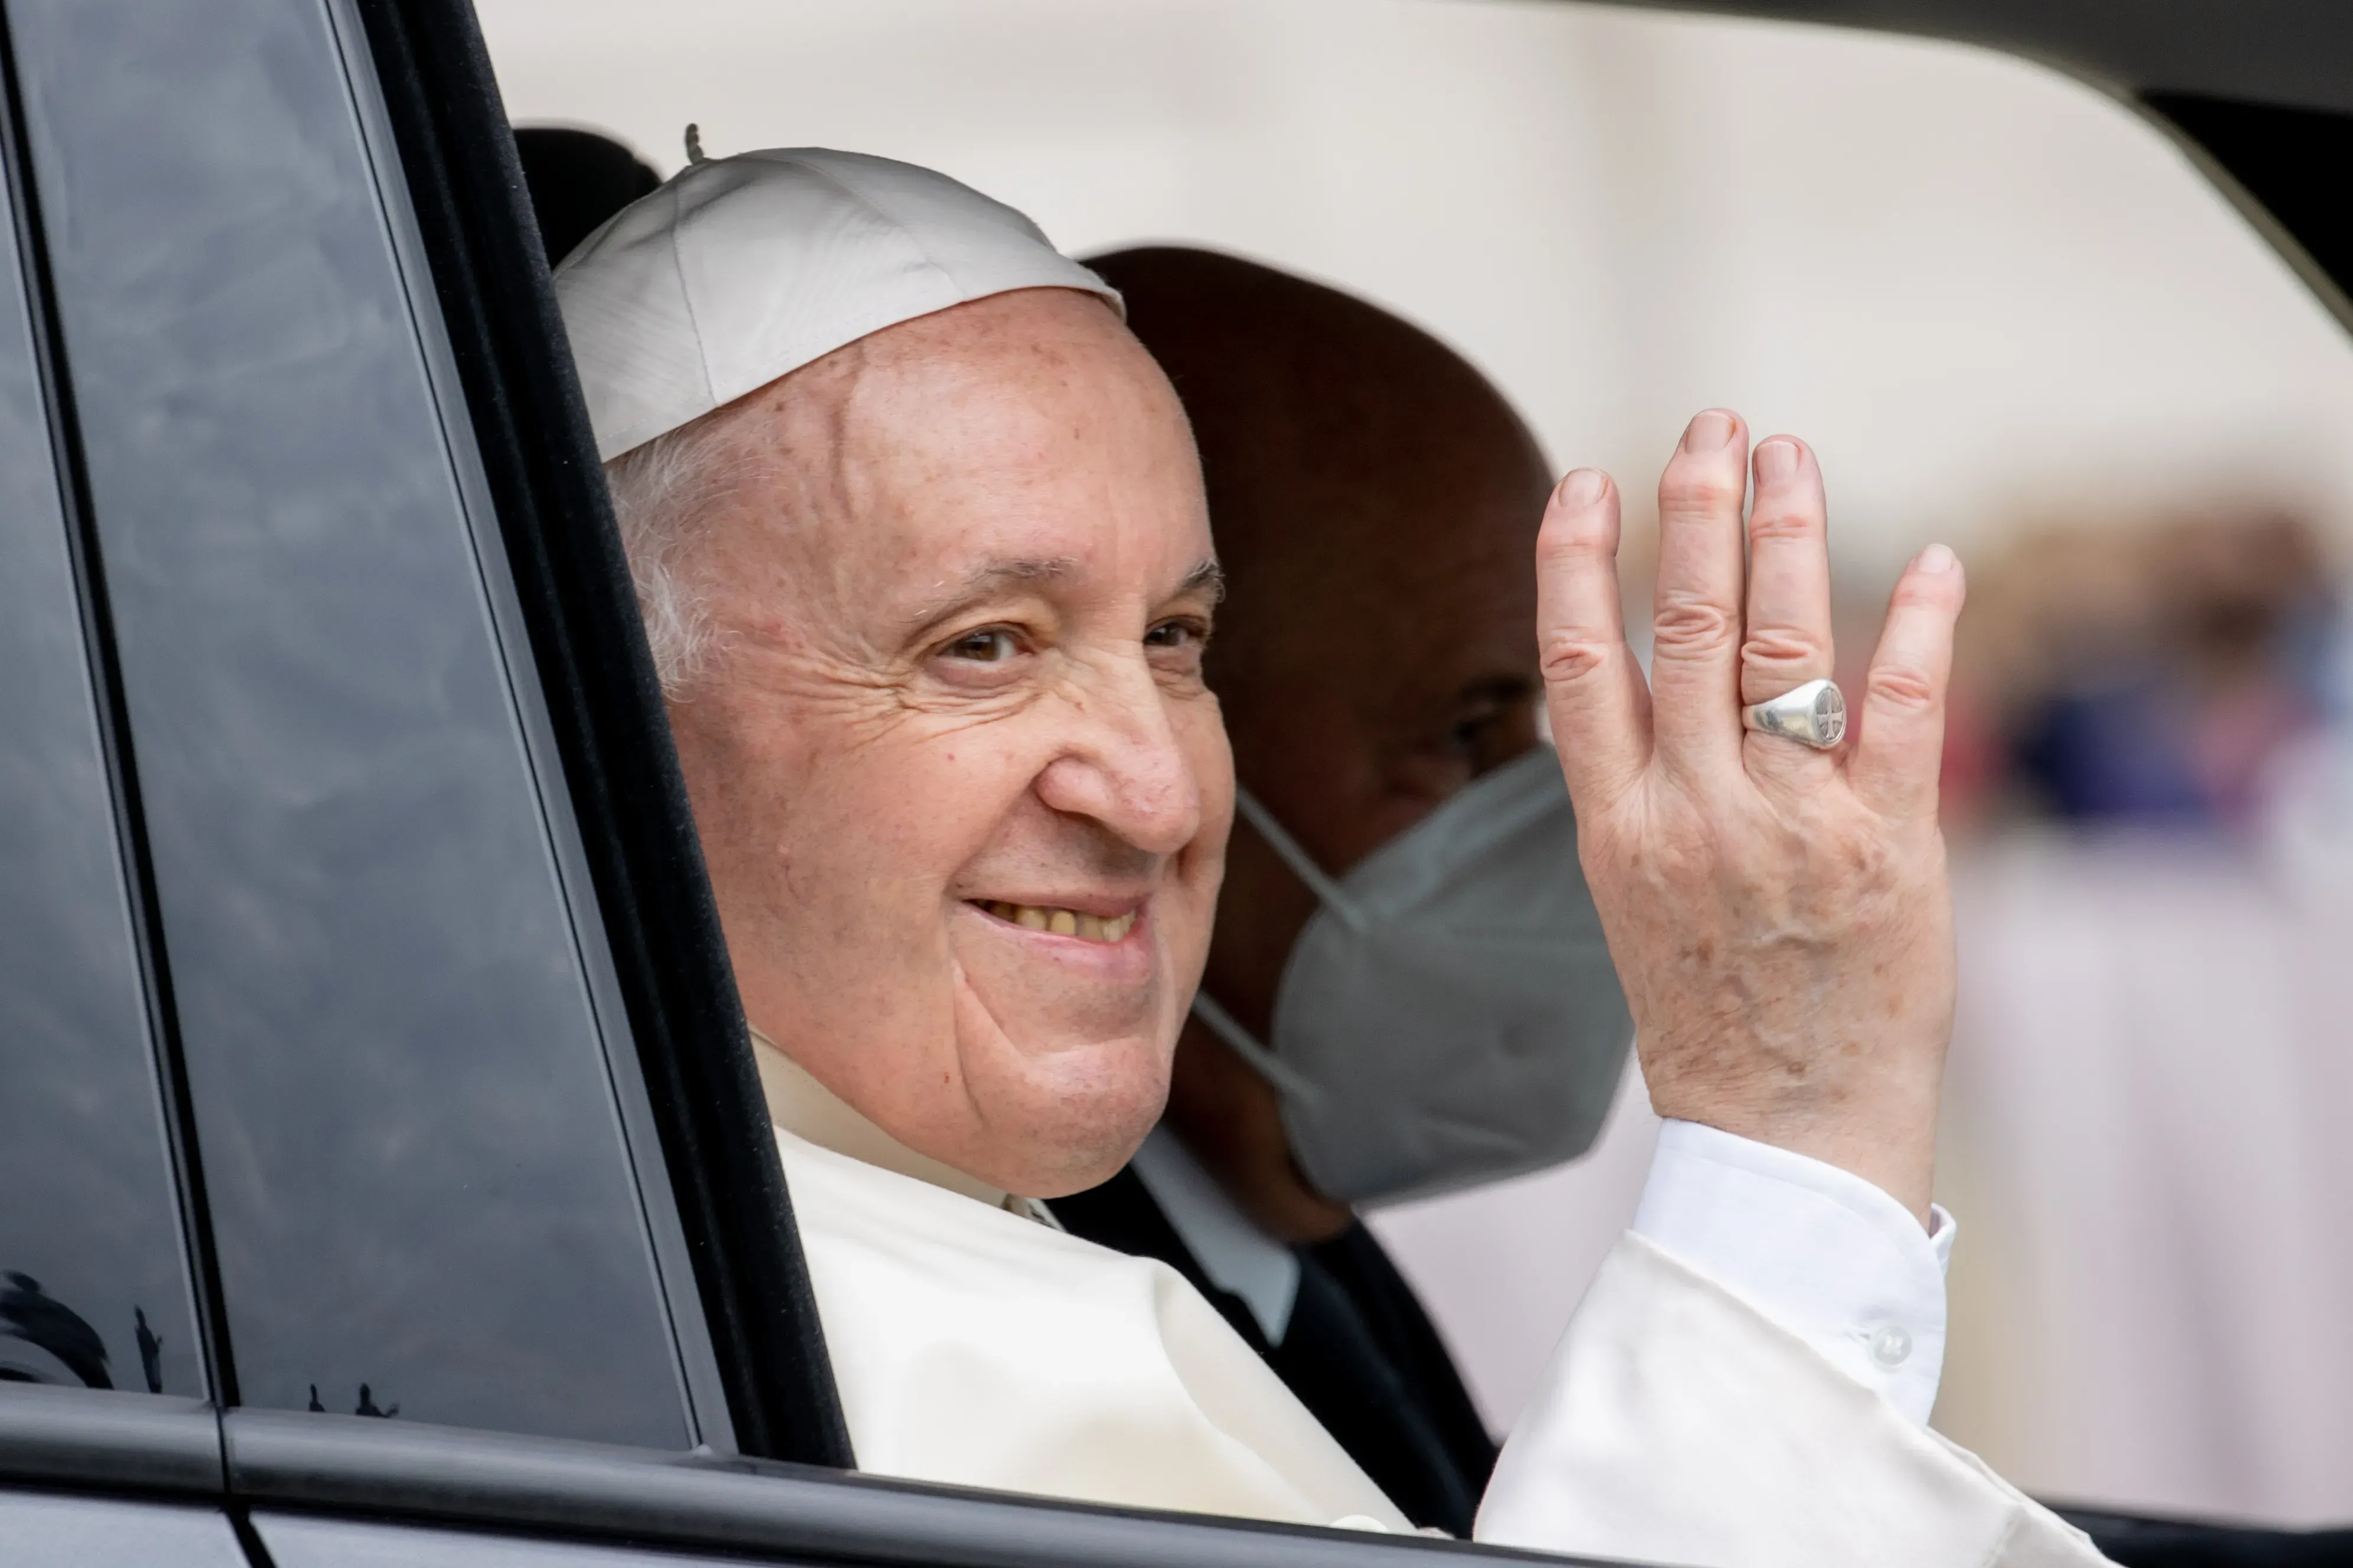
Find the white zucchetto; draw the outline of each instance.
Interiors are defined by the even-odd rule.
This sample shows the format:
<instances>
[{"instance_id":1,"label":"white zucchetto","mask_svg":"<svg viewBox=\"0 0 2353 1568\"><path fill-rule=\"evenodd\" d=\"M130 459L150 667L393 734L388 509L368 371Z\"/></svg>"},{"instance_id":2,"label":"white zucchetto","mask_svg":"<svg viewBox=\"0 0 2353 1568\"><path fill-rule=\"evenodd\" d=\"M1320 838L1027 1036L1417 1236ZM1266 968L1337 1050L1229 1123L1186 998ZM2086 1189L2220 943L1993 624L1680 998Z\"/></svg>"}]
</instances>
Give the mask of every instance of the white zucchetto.
<instances>
[{"instance_id":1,"label":"white zucchetto","mask_svg":"<svg viewBox=\"0 0 2353 1568\"><path fill-rule=\"evenodd\" d=\"M697 163L617 215L575 250L554 275L602 460L609 460L874 331L965 302L1010 290L1053 286L1092 292L1119 308L1119 295L1091 271L1061 255L1027 216L941 174L889 159L821 149L776 149Z\"/></svg>"}]
</instances>

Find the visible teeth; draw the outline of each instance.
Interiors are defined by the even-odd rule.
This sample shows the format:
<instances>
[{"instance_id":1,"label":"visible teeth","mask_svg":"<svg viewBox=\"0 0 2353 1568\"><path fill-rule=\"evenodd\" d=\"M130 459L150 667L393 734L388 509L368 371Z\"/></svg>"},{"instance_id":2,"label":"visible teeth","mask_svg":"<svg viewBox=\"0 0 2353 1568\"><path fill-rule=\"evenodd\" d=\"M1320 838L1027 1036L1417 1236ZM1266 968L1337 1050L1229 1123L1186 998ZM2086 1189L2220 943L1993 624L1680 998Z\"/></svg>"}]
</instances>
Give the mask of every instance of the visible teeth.
<instances>
[{"instance_id":1,"label":"visible teeth","mask_svg":"<svg viewBox=\"0 0 2353 1568\"><path fill-rule=\"evenodd\" d=\"M1032 931L1040 931L1097 942L1115 943L1124 940L1139 918L1136 910L1114 917L1103 917L1058 907L1024 905L1000 900L984 900L980 906L997 918Z\"/></svg>"}]
</instances>

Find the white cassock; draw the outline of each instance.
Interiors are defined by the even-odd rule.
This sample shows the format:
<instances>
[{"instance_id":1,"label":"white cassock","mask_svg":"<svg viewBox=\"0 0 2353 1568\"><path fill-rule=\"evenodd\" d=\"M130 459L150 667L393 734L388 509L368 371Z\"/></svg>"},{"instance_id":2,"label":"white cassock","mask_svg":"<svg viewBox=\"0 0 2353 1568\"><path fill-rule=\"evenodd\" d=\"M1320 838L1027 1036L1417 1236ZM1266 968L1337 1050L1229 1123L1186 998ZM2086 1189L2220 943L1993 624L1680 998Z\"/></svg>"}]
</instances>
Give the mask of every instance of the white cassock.
<instances>
[{"instance_id":1,"label":"white cassock","mask_svg":"<svg viewBox=\"0 0 2353 1568\"><path fill-rule=\"evenodd\" d=\"M990 1188L897 1143L762 1038L755 1051L858 1464L871 1473L1130 1506L1402 1531L1410 1524L1206 1300L1166 1264L1114 1253L1061 1232L1045 1207ZM1538 1392L1504 1449L1479 1515L1479 1540L1568 1552L1694 1563L2015 1568L2101 1561L2086 1539L1900 1407L1909 1386L1853 1370L1875 1364L1872 1335L1854 1335L1853 1356L1817 1344L1637 1230L1620 1240L1580 1306ZM1679 1139L1645 1200L1651 1226L1714 1256L1736 1278L1758 1266L1743 1237L1709 1237L1712 1216L1741 1211L1740 1185L1774 1182L1797 1157L1697 1129ZM1779 1237L1805 1249L1829 1237L1861 1254L1873 1244L1838 1211L1833 1173L1792 1188ZM1859 1256L1847 1271L1861 1276L1880 1261Z\"/></svg>"}]
</instances>

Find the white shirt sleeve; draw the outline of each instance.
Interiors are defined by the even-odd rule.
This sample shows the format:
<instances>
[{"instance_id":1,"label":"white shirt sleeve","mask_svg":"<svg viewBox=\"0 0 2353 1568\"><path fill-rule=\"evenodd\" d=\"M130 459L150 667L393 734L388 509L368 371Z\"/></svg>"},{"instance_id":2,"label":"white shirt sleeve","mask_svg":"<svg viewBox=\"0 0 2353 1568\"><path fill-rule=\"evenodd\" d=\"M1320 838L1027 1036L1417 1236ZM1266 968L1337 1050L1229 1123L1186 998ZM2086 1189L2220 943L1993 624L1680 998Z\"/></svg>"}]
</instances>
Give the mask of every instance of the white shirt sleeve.
<instances>
[{"instance_id":1,"label":"white shirt sleeve","mask_svg":"<svg viewBox=\"0 0 2353 1568\"><path fill-rule=\"evenodd\" d=\"M1482 1542L1605 1559L1750 1568L2079 1568L2104 1561L2084 1535L2018 1492L1971 1455L1924 1426L1723 1285L1630 1230L1606 1258L1500 1458L1480 1510L1475 1534Z\"/></svg>"},{"instance_id":2,"label":"white shirt sleeve","mask_svg":"<svg viewBox=\"0 0 2353 1568\"><path fill-rule=\"evenodd\" d=\"M1944 1266L1955 1231L1948 1215L1932 1209L1933 1231L1871 1183L1820 1162L1688 1122L1667 1121L1634 1224L1603 1264L1499 1460L1476 1521L1480 1541L1599 1557L1751 1568L2076 1568L2104 1561L2085 1536L2010 1487L1981 1462L1924 1425L1940 1377L1945 1327Z\"/></svg>"},{"instance_id":3,"label":"white shirt sleeve","mask_svg":"<svg viewBox=\"0 0 2353 1568\"><path fill-rule=\"evenodd\" d=\"M1947 1341L1945 1274L1957 1226L1941 1207L1932 1208L1930 1230L1875 1184L1825 1163L1694 1122L1667 1120L1630 1230L1678 1261L1723 1287L1863 1385L1878 1391L1915 1424L1926 1425L1936 1396Z\"/></svg>"}]
</instances>

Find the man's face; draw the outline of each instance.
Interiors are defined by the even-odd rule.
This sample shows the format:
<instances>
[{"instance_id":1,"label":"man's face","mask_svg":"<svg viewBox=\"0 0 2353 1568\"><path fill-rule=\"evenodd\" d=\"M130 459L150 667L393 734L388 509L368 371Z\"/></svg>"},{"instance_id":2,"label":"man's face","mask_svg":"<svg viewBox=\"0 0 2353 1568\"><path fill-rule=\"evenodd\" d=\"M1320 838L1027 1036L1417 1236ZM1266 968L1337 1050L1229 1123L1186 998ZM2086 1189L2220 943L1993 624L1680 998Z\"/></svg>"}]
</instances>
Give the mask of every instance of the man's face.
<instances>
[{"instance_id":1,"label":"man's face","mask_svg":"<svg viewBox=\"0 0 2353 1568\"><path fill-rule=\"evenodd\" d=\"M1282 523L1279 545L1236 552L1234 596L1210 675L1219 682L1240 777L1321 866L1339 875L1417 825L1472 780L1536 744L1534 531L1548 487L1540 456L1499 400L1493 415L1452 439L1415 447L1399 441L1341 472L1267 470L1250 475L1251 500ZM1209 972L1209 990L1247 1026L1266 1034L1287 953L1317 907L1313 893L1254 832L1237 834Z\"/></svg>"},{"instance_id":2,"label":"man's face","mask_svg":"<svg viewBox=\"0 0 2353 1568\"><path fill-rule=\"evenodd\" d=\"M1534 542L1552 479L1534 438L1498 392L1448 347L1366 304L1246 262L1181 248L1150 247L1096 259L1095 265L1124 295L1138 331L1182 387L1208 472L1210 502L1233 591L1208 669L1220 694L1240 778L1319 865L1337 876L1416 826L1473 779L1536 744ZM1293 1160L1275 1089L1215 1034L1195 1023L1185 1030L1174 1067L1168 1120L1266 1231L1296 1243L1324 1240L1350 1223L1349 1210L1313 1191ZM1268 1040L1288 956L1318 907L1314 893L1256 831L1237 829L1204 988L1250 1031Z\"/></svg>"},{"instance_id":3,"label":"man's face","mask_svg":"<svg viewBox=\"0 0 2353 1568\"><path fill-rule=\"evenodd\" d=\"M748 467L711 513L693 575L722 637L712 668L672 704L674 727L747 1014L828 1087L911 1147L1008 1191L1049 1198L1094 1184L1116 1170L1160 1112L1173 1043L1206 953L1231 805L1231 762L1200 658L1219 587L1192 441L1166 380L1101 301L1070 291L1031 290L985 300L875 334L726 410Z\"/></svg>"},{"instance_id":4,"label":"man's face","mask_svg":"<svg viewBox=\"0 0 2353 1568\"><path fill-rule=\"evenodd\" d=\"M1227 702L1234 745L1255 795L1324 868L1343 871L1421 821L1471 780L1535 745L1534 580L1528 563L1545 484L1540 458L1499 438L1457 470L1451 463L1424 478L1404 460L1367 476L1360 494L1298 498L1299 535L1331 564L1319 574L1237 568L1236 616L1248 633ZM1176 1064L1168 1118L1263 1229L1296 1244L1328 1240L1352 1220L1349 1209L1314 1191L1295 1165L1273 1088L1204 1026L1188 1026ZM1268 1039L1288 954L1318 908L1314 895L1257 833L1237 833L1205 986L1250 1029Z\"/></svg>"}]
</instances>

